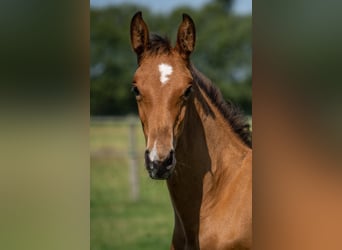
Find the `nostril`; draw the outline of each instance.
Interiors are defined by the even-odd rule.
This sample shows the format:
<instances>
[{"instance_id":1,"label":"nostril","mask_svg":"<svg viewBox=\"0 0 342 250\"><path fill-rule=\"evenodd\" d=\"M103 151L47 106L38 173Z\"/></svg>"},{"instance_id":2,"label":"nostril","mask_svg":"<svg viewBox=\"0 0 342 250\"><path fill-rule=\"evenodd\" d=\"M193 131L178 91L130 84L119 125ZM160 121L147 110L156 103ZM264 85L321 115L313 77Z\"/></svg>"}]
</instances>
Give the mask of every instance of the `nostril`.
<instances>
[{"instance_id":1,"label":"nostril","mask_svg":"<svg viewBox=\"0 0 342 250\"><path fill-rule=\"evenodd\" d=\"M145 161L147 164L150 163L149 152L150 154L149 150L145 150Z\"/></svg>"},{"instance_id":2,"label":"nostril","mask_svg":"<svg viewBox=\"0 0 342 250\"><path fill-rule=\"evenodd\" d=\"M174 150L171 150L169 156L170 154L170 158L173 159L174 157Z\"/></svg>"},{"instance_id":3,"label":"nostril","mask_svg":"<svg viewBox=\"0 0 342 250\"><path fill-rule=\"evenodd\" d=\"M172 149L169 154L169 156L165 161L165 165L168 166L172 164L173 162L174 152Z\"/></svg>"},{"instance_id":4,"label":"nostril","mask_svg":"<svg viewBox=\"0 0 342 250\"><path fill-rule=\"evenodd\" d=\"M170 156L167 160L166 165L167 166L171 165L172 163L172 159Z\"/></svg>"},{"instance_id":5,"label":"nostril","mask_svg":"<svg viewBox=\"0 0 342 250\"><path fill-rule=\"evenodd\" d=\"M148 156L149 152L149 150L147 148L145 151L145 157Z\"/></svg>"}]
</instances>

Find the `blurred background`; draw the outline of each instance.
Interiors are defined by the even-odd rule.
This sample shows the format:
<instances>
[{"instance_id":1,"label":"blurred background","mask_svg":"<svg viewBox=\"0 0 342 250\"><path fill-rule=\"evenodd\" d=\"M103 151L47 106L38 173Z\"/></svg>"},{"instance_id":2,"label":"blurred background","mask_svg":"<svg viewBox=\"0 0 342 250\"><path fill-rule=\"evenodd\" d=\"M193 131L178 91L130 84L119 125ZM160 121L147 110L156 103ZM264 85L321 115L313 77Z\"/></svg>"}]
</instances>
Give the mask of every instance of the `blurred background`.
<instances>
[{"instance_id":1,"label":"blurred background","mask_svg":"<svg viewBox=\"0 0 342 250\"><path fill-rule=\"evenodd\" d=\"M251 38L251 1L182 1L183 6L177 1L138 1L144 6L125 0L126 5L111 1L90 1L91 7L89 14L89 1L62 1L27 0L23 1L3 1L0 10L0 69L1 103L0 212L0 249L65 250L89 249L89 236L92 249L168 249L173 225L172 211L164 182L153 181L148 178L141 158L144 147L140 125L135 118L136 108L129 91L132 75L136 67L134 54L129 47L129 21L136 10L142 10L151 31L168 34L174 42L177 27L181 20L181 12L186 12L192 16L197 24L198 42L192 58L197 67L218 85L227 99L232 99L241 105L247 114L251 114L250 98L250 70ZM260 0L253 3L253 194L253 249L312 249L342 249L341 233L342 229L342 169L341 149L342 133L341 60L342 54L341 1L278 1ZM91 237L89 234L89 162L88 135L90 139L91 163ZM89 53L91 56L91 109L90 136L88 130Z\"/></svg>"},{"instance_id":2,"label":"blurred background","mask_svg":"<svg viewBox=\"0 0 342 250\"><path fill-rule=\"evenodd\" d=\"M145 144L137 114L135 99L130 91L130 85L136 66L136 57L130 46L129 27L132 16L141 9L144 19L152 33L167 35L174 45L178 26L181 21L181 14L185 12L191 16L196 24L197 38L195 50L192 56L192 63L219 87L224 97L240 105L246 115L252 116L252 70L251 62L252 48L251 44L252 6L251 0L221 0L179 1L158 1L146 0L142 1L104 0L91 0L90 19L90 78L90 110L91 114L90 129L91 177L91 249L168 249L171 240L173 225L173 212L165 182L150 180L144 168L143 155Z\"/></svg>"}]
</instances>

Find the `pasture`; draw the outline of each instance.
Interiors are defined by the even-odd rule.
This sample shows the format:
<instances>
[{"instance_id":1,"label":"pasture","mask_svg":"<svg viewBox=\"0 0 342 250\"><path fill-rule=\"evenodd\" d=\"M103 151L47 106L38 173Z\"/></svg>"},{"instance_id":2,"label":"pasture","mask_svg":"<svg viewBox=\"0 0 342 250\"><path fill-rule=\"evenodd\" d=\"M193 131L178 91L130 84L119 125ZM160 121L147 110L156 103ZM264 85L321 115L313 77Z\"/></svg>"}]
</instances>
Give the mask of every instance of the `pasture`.
<instances>
[{"instance_id":1,"label":"pasture","mask_svg":"<svg viewBox=\"0 0 342 250\"><path fill-rule=\"evenodd\" d=\"M91 121L90 132L91 174L91 202L90 206L91 210L91 250L122 249L168 249L170 244L173 226L173 213L165 181L156 181L149 178L144 166L143 157L145 145L140 124L136 119L137 124L135 128L137 137L137 146L139 173L140 191L140 197L138 201L133 202L130 197L129 168L129 126L126 119L114 120L105 119L100 121Z\"/></svg>"}]
</instances>

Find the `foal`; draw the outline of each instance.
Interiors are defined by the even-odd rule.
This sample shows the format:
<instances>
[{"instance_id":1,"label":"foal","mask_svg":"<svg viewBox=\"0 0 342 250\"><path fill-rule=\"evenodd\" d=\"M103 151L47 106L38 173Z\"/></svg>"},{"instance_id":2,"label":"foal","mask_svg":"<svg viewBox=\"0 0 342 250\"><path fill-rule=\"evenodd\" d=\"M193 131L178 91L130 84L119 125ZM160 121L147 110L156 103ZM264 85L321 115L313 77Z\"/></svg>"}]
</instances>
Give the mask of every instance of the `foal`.
<instances>
[{"instance_id":1,"label":"foal","mask_svg":"<svg viewBox=\"0 0 342 250\"><path fill-rule=\"evenodd\" d=\"M175 47L171 46L168 40L155 35L150 37L147 25L143 21L141 12L137 12L132 19L130 31L131 37L131 44L137 56L138 64L134 77L132 90L136 97L139 113L146 142L145 160L147 171L152 179L166 179L174 211L175 222L171 249L250 249L252 244L252 154L249 128L233 105L225 102L220 93L205 76L195 69L189 58L195 46L195 25L191 18L183 13L183 20L178 29L177 41Z\"/></svg>"}]
</instances>

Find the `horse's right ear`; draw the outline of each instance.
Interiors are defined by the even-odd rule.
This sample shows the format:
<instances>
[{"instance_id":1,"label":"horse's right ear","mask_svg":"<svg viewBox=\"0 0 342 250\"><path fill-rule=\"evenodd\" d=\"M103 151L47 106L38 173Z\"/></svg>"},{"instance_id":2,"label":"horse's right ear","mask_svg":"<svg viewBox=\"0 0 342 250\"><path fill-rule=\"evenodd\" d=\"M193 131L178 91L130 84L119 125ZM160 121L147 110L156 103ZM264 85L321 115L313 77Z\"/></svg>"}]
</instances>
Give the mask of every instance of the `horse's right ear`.
<instances>
[{"instance_id":1,"label":"horse's right ear","mask_svg":"<svg viewBox=\"0 0 342 250\"><path fill-rule=\"evenodd\" d=\"M131 41L131 45L136 54L137 54L138 58L143 54L143 52L147 50L149 46L149 33L148 28L142 17L142 15L141 11L138 11L133 17L131 21L130 30Z\"/></svg>"},{"instance_id":2,"label":"horse's right ear","mask_svg":"<svg viewBox=\"0 0 342 250\"><path fill-rule=\"evenodd\" d=\"M177 40L176 49L181 55L184 59L188 59L193 50L194 50L196 37L195 25L193 21L189 15L185 14L183 14L183 20L179 27L177 36Z\"/></svg>"}]
</instances>

